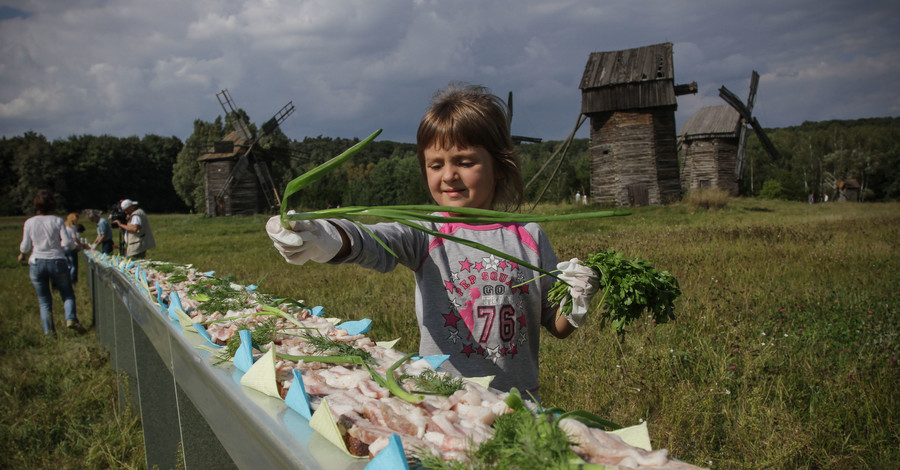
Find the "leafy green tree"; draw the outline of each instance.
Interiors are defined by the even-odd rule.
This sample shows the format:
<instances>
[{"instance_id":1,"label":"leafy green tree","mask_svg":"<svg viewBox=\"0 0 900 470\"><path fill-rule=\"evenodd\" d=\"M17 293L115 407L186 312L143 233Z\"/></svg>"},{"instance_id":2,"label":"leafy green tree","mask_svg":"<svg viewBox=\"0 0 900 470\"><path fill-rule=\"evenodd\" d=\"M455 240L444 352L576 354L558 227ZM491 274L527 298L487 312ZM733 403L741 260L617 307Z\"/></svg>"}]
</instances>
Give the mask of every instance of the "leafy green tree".
<instances>
[{"instance_id":1,"label":"leafy green tree","mask_svg":"<svg viewBox=\"0 0 900 470\"><path fill-rule=\"evenodd\" d=\"M784 191L781 184L778 180L770 179L765 181L760 192L759 197L764 199L768 199L772 200L777 199L782 199L784 195Z\"/></svg>"},{"instance_id":2,"label":"leafy green tree","mask_svg":"<svg viewBox=\"0 0 900 470\"><path fill-rule=\"evenodd\" d=\"M55 193L61 208L66 208L66 203L59 193L65 188L65 165L61 165L52 150L50 142L42 135L29 130L14 145L15 157L13 167L18 176L18 180L11 193L12 198L16 202L21 213L34 214L33 199L35 192L39 189L47 189Z\"/></svg>"},{"instance_id":3,"label":"leafy green tree","mask_svg":"<svg viewBox=\"0 0 900 470\"><path fill-rule=\"evenodd\" d=\"M193 131L186 141L184 146L178 154L173 168L172 183L175 191L188 208L198 213L205 213L206 208L203 175L203 164L197 160L213 143L222 139L225 134L225 130L221 117L217 117L215 121L211 123L195 119Z\"/></svg>"}]
</instances>

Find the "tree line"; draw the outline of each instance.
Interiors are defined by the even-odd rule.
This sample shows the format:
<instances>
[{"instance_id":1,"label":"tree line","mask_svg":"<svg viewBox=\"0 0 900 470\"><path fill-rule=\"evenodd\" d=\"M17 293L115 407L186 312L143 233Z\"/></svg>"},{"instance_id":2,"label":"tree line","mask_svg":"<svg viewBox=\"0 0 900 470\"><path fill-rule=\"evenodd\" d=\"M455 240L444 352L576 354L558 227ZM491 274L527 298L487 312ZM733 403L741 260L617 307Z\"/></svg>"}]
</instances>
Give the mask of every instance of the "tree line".
<instances>
[{"instance_id":1,"label":"tree line","mask_svg":"<svg viewBox=\"0 0 900 470\"><path fill-rule=\"evenodd\" d=\"M232 130L231 119L217 118L213 123L196 119L192 133L184 143L178 138L147 135L142 138L81 135L51 141L34 132L0 140L0 215L32 214L32 198L37 189L48 188L57 195L61 211L106 210L122 198L137 200L149 213L201 213L205 210L202 162L196 160ZM860 182L864 201L900 200L900 118L874 118L848 121L806 122L799 126L766 130L780 154L775 160L766 153L753 135L749 138L741 194L805 201L809 194L832 194L834 181L852 178ZM414 144L377 140L351 160L299 194L291 205L314 209L354 205L420 204L431 202L421 174ZM358 138L307 137L302 140L291 140L277 129L259 140L258 147L265 153L276 188L280 190L292 179L358 143ZM552 202L570 200L576 192L590 194L590 140L576 138L567 149L564 162L555 173L548 170L526 190L526 200ZM528 182L563 144L559 141L519 144L524 181Z\"/></svg>"},{"instance_id":2,"label":"tree line","mask_svg":"<svg viewBox=\"0 0 900 470\"><path fill-rule=\"evenodd\" d=\"M851 120L836 120L804 123L798 126L765 130L780 155L776 160L766 153L754 135L748 141L744 177L741 187L741 194L754 196L765 195L790 200L805 201L811 193L818 202L826 194L835 196L834 181L856 179L861 187L860 199L864 201L883 201L900 200L900 118L888 117ZM763 189L766 185L776 190L771 194Z\"/></svg>"}]
</instances>

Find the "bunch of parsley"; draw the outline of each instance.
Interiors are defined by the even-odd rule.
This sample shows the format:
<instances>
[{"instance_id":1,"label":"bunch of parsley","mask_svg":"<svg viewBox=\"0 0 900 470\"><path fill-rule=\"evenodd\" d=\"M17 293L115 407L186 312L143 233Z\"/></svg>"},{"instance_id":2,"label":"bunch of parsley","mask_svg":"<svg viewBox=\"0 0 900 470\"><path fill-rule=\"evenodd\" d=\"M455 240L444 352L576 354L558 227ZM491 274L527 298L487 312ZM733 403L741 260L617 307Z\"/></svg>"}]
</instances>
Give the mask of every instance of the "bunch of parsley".
<instances>
[{"instance_id":1,"label":"bunch of parsley","mask_svg":"<svg viewBox=\"0 0 900 470\"><path fill-rule=\"evenodd\" d=\"M601 327L609 322L618 335L624 335L626 325L640 317L645 310L651 313L654 323L665 323L674 318L674 302L681 294L680 286L676 278L667 271L658 271L648 262L639 258L627 259L612 249L595 252L580 263L593 269L599 278L599 289L603 291L601 299L597 305L597 311L601 318ZM551 289L548 295L549 300L557 305L568 296L568 285L558 280ZM570 313L571 303L567 302L562 308L562 313Z\"/></svg>"}]
</instances>

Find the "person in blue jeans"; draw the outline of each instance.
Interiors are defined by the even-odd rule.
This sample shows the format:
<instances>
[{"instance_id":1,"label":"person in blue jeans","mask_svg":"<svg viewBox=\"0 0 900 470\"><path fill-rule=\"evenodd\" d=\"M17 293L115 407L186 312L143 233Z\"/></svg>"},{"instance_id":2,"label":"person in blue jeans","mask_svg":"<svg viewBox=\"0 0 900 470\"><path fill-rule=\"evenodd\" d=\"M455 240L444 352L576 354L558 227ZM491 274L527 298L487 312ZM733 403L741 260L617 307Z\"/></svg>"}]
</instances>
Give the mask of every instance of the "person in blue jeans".
<instances>
[{"instance_id":1,"label":"person in blue jeans","mask_svg":"<svg viewBox=\"0 0 900 470\"><path fill-rule=\"evenodd\" d=\"M37 214L25 221L18 260L23 263L27 258L30 270L30 278L38 296L42 326L46 336L50 338L55 337L56 333L52 315L52 302L51 283L58 290L63 301L67 327L81 334L87 332L78 320L76 312L76 301L69 266L65 253L66 249L75 249L78 245L69 235L63 219L52 214L56 209L56 200L49 190L39 190L34 199L34 204Z\"/></svg>"}]
</instances>

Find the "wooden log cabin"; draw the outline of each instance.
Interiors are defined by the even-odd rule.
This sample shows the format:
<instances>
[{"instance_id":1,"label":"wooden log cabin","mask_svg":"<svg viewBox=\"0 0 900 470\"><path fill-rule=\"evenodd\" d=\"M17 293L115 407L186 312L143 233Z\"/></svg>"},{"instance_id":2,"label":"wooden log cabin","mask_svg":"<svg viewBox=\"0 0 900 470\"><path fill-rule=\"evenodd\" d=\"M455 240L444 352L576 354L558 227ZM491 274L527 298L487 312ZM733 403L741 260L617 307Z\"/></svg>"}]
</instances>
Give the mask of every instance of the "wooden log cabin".
<instances>
[{"instance_id":1,"label":"wooden log cabin","mask_svg":"<svg viewBox=\"0 0 900 470\"><path fill-rule=\"evenodd\" d=\"M582 90L582 113L590 117L591 165L590 199L594 204L606 206L637 206L666 204L680 200L681 190L676 145L675 111L677 107L676 96L687 93L696 93L696 83L676 86L674 80L672 43L664 43L644 47L615 51L590 53L579 88Z\"/></svg>"},{"instance_id":2,"label":"wooden log cabin","mask_svg":"<svg viewBox=\"0 0 900 470\"><path fill-rule=\"evenodd\" d=\"M739 196L739 183L736 173L737 156L739 148L739 135L742 122L739 113L729 105L703 107L684 123L679 133L681 165L681 184L684 193L694 190L710 188L725 190L732 196Z\"/></svg>"},{"instance_id":3,"label":"wooden log cabin","mask_svg":"<svg viewBox=\"0 0 900 470\"><path fill-rule=\"evenodd\" d=\"M229 177L242 156L247 153L250 143L239 136L238 132L234 131L227 135L205 154L199 157L198 161L203 162L206 215L210 217L240 215L251 215L265 211L265 199L253 165L251 164L235 180L230 183L230 189L224 197L219 197Z\"/></svg>"}]
</instances>

